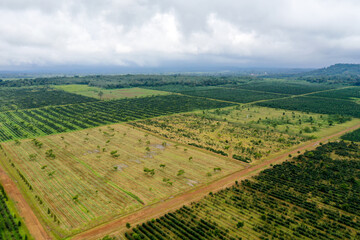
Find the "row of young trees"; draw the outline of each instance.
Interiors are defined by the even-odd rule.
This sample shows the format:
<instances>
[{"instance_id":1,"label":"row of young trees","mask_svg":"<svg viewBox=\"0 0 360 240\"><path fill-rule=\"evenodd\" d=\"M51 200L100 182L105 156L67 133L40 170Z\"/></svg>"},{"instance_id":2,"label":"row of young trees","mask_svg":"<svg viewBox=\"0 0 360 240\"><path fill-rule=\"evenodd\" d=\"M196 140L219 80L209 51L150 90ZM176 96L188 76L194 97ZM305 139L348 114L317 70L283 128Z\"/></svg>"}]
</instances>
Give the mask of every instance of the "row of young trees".
<instances>
[{"instance_id":1,"label":"row of young trees","mask_svg":"<svg viewBox=\"0 0 360 240\"><path fill-rule=\"evenodd\" d=\"M254 178L238 183L215 194L211 193L199 202L195 202L176 211L134 227L133 229L125 233L126 239L243 239L358 239L360 235L360 186L358 182L360 166L360 146L354 143L332 142L309 151L290 160L264 171Z\"/></svg>"}]
</instances>

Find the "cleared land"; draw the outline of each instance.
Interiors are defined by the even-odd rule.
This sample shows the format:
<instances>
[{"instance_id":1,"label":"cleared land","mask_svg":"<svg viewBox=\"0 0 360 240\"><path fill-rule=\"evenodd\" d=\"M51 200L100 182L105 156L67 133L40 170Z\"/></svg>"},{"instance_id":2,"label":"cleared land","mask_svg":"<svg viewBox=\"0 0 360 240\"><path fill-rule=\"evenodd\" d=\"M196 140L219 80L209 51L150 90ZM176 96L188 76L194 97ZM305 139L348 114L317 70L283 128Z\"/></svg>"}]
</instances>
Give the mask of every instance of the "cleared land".
<instances>
[{"instance_id":1,"label":"cleared land","mask_svg":"<svg viewBox=\"0 0 360 240\"><path fill-rule=\"evenodd\" d=\"M335 142L326 144L286 162L264 171L252 179L247 180L214 194L211 193L199 202L195 202L188 206L136 227L132 231L125 234L126 239L149 239L268 239L272 238L279 239L355 239L359 237L360 223L360 214L359 203L360 189L357 183L351 180L359 175L360 163L359 159L360 149L359 145L340 142Z\"/></svg>"},{"instance_id":2,"label":"cleared land","mask_svg":"<svg viewBox=\"0 0 360 240\"><path fill-rule=\"evenodd\" d=\"M79 95L57 90L52 89L45 87L39 87L35 88L0 88L0 112L13 110L37 108L46 106L59 105L71 104L76 103L80 103L93 102L98 100L96 99L87 97Z\"/></svg>"},{"instance_id":3,"label":"cleared land","mask_svg":"<svg viewBox=\"0 0 360 240\"><path fill-rule=\"evenodd\" d=\"M155 95L166 95L170 93L161 91L139 88L134 88L112 89L105 89L97 87L88 86L88 85L71 84L69 85L55 85L53 86L55 89L64 90L64 91L89 97L94 98L100 98L104 100L117 99L125 98L144 97ZM99 92L103 92L100 97Z\"/></svg>"},{"instance_id":4,"label":"cleared land","mask_svg":"<svg viewBox=\"0 0 360 240\"><path fill-rule=\"evenodd\" d=\"M234 104L194 97L175 95L165 95L163 96L158 96L141 98L123 99L76 104L65 105L61 106L52 106L31 110L27 110L7 112L0 113L0 141L28 138L83 129L109 124L124 122L132 120L149 118L158 116L190 111L226 107Z\"/></svg>"},{"instance_id":5,"label":"cleared land","mask_svg":"<svg viewBox=\"0 0 360 240\"><path fill-rule=\"evenodd\" d=\"M272 164L281 162L287 159L289 154L296 155L298 151L310 150L318 146L320 142L324 142L342 135L359 127L360 127L358 120L350 125L342 128L332 133L329 131L327 136L320 139L300 146L271 159L265 161L257 165L245 169L225 177L217 181L205 186L202 186L192 191L187 192L172 199L154 205L148 208L145 208L127 216L117 219L111 222L85 232L74 237L73 240L88 239L97 239L102 237L107 234L111 233L118 236L116 233L123 233L127 230L125 224L128 222L135 226L136 224L143 223L153 218L157 218L170 211L174 211L180 208L184 205L190 204L191 202L200 200L211 192L215 192L233 185L235 181L238 181L246 179L251 176L253 176L261 170L268 167Z\"/></svg>"},{"instance_id":6,"label":"cleared land","mask_svg":"<svg viewBox=\"0 0 360 240\"><path fill-rule=\"evenodd\" d=\"M24 140L20 142L10 142L2 144L2 162L10 170L13 177L19 181L28 198L43 218L54 234L62 238L112 219L117 216L124 215L142 207L151 204L178 194L194 187L219 178L242 168L241 164L190 148L160 139L120 124L106 127L96 128L72 133L43 137L36 140Z\"/></svg>"},{"instance_id":7,"label":"cleared land","mask_svg":"<svg viewBox=\"0 0 360 240\"><path fill-rule=\"evenodd\" d=\"M295 145L320 136L332 126L350 120L350 118L335 116L315 114L311 114L253 106L236 106L223 109L209 110L193 113L187 113L178 115L155 118L129 123L145 130L153 132L167 138L214 152L221 155L236 159L240 161L249 163L258 160L266 158L270 155L278 152Z\"/></svg>"}]
</instances>

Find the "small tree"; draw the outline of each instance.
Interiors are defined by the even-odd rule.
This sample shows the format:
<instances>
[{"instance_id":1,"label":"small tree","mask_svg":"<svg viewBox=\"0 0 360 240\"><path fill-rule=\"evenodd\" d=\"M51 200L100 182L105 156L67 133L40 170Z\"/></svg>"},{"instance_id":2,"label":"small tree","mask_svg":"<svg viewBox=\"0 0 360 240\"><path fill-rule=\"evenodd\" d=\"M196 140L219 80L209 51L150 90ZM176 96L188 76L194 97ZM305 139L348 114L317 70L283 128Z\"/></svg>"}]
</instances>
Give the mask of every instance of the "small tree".
<instances>
[{"instance_id":1,"label":"small tree","mask_svg":"<svg viewBox=\"0 0 360 240\"><path fill-rule=\"evenodd\" d=\"M160 164L161 169L162 168L165 168L166 165L164 164Z\"/></svg>"},{"instance_id":2,"label":"small tree","mask_svg":"<svg viewBox=\"0 0 360 240\"><path fill-rule=\"evenodd\" d=\"M29 157L30 160L32 161L36 160L37 154L30 154Z\"/></svg>"},{"instance_id":3,"label":"small tree","mask_svg":"<svg viewBox=\"0 0 360 240\"><path fill-rule=\"evenodd\" d=\"M183 170L179 170L177 174L177 176L180 176L184 174L186 172Z\"/></svg>"},{"instance_id":4,"label":"small tree","mask_svg":"<svg viewBox=\"0 0 360 240\"><path fill-rule=\"evenodd\" d=\"M104 93L101 91L100 92L99 90L98 95L100 99L101 100Z\"/></svg>"},{"instance_id":5,"label":"small tree","mask_svg":"<svg viewBox=\"0 0 360 240\"><path fill-rule=\"evenodd\" d=\"M126 226L129 230L131 227L130 223L126 223Z\"/></svg>"},{"instance_id":6,"label":"small tree","mask_svg":"<svg viewBox=\"0 0 360 240\"><path fill-rule=\"evenodd\" d=\"M151 169L144 167L144 170L143 170L145 174L152 176L155 174L155 169Z\"/></svg>"}]
</instances>

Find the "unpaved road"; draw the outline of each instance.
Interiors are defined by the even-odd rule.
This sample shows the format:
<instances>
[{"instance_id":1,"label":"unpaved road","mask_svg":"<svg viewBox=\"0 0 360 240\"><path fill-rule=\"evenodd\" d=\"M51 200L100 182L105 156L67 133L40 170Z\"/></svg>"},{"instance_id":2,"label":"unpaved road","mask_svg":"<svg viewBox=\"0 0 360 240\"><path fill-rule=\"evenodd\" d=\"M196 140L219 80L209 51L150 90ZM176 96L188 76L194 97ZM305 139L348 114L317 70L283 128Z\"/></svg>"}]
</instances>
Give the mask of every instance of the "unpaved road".
<instances>
[{"instance_id":1,"label":"unpaved road","mask_svg":"<svg viewBox=\"0 0 360 240\"><path fill-rule=\"evenodd\" d=\"M0 181L4 188L7 194L15 204L21 217L23 217L25 224L29 230L30 234L37 240L47 240L51 238L47 233L23 196L13 180L10 178L4 170L0 168Z\"/></svg>"},{"instance_id":2,"label":"unpaved road","mask_svg":"<svg viewBox=\"0 0 360 240\"><path fill-rule=\"evenodd\" d=\"M133 226L140 223L150 220L150 219L159 217L170 211L176 210L182 206L201 199L210 192L215 192L219 190L233 185L235 181L239 181L254 175L272 164L279 163L287 159L289 154L296 155L298 151L303 152L304 150L308 150L316 148L320 142L325 142L332 138L340 136L347 132L354 130L360 127L360 124L349 128L318 140L312 141L300 146L295 149L274 158L265 161L257 165L252 166L229 175L212 183L208 184L174 197L165 201L157 203L153 205L145 207L131 214L119 218L74 236L71 240L80 240L87 239L85 240L98 239L108 234L125 230L125 225L128 221Z\"/></svg>"}]
</instances>

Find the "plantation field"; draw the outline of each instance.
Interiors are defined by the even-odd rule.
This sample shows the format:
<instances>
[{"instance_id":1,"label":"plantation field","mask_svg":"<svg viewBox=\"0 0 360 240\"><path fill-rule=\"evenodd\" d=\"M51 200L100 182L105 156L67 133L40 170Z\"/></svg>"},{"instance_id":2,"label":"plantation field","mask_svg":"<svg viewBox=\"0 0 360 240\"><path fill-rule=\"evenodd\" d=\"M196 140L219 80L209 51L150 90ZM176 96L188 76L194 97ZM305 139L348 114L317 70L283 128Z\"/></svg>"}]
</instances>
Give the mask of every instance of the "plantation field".
<instances>
[{"instance_id":1,"label":"plantation field","mask_svg":"<svg viewBox=\"0 0 360 240\"><path fill-rule=\"evenodd\" d=\"M272 80L263 81L251 82L245 84L241 84L234 87L241 89L253 90L260 91L278 93L285 94L296 95L314 92L328 90L336 87L332 86L323 84L314 84L303 82L297 81L299 82L291 81L293 82L288 81Z\"/></svg>"},{"instance_id":2,"label":"plantation field","mask_svg":"<svg viewBox=\"0 0 360 240\"><path fill-rule=\"evenodd\" d=\"M323 114L333 114L350 116L360 118L360 105L355 102L347 100L339 99L332 99L330 100L326 98L314 97L303 96L299 97L293 97L285 99L273 100L268 101L256 103L257 105L267 107L285 109L297 111L307 112L311 112Z\"/></svg>"},{"instance_id":3,"label":"plantation field","mask_svg":"<svg viewBox=\"0 0 360 240\"><path fill-rule=\"evenodd\" d=\"M255 101L271 99L278 98L280 98L288 96L288 95L272 93L260 92L240 89L222 88L211 88L213 89L203 90L198 90L182 92L182 94L200 97L202 97L221 100L233 102L244 103L255 102Z\"/></svg>"},{"instance_id":4,"label":"plantation field","mask_svg":"<svg viewBox=\"0 0 360 240\"><path fill-rule=\"evenodd\" d=\"M0 112L21 109L39 108L40 107L56 105L61 105L77 103L81 103L92 102L97 101L97 99L92 98L57 90L52 89L44 87L39 87L37 88L0 88Z\"/></svg>"},{"instance_id":5,"label":"plantation field","mask_svg":"<svg viewBox=\"0 0 360 240\"><path fill-rule=\"evenodd\" d=\"M144 97L155 95L165 95L170 93L161 91L139 88L135 88L113 89L103 89L98 87L94 87L86 85L74 84L69 85L54 85L53 87L56 89L63 90L70 93L82 95L87 97L96 98L100 98L104 100L117 99L125 98ZM99 92L103 92L100 97Z\"/></svg>"},{"instance_id":6,"label":"plantation field","mask_svg":"<svg viewBox=\"0 0 360 240\"><path fill-rule=\"evenodd\" d=\"M71 131L109 124L153 117L183 112L206 109L219 108L233 105L229 103L216 101L200 98L176 95L164 95L151 97L113 100L109 101L98 101L87 103L74 104L61 106L52 106L30 110L25 110L0 113L0 141L6 141L16 139L28 138L58 133Z\"/></svg>"},{"instance_id":7,"label":"plantation field","mask_svg":"<svg viewBox=\"0 0 360 240\"><path fill-rule=\"evenodd\" d=\"M4 239L4 240L8 239L17 240L25 239L30 239L28 231L24 225L22 220L20 216L18 215L13 203L8 197L2 185L0 183L0 239Z\"/></svg>"},{"instance_id":8,"label":"plantation field","mask_svg":"<svg viewBox=\"0 0 360 240\"><path fill-rule=\"evenodd\" d=\"M346 117L312 114L307 114L299 112L294 112L254 106L237 106L224 109L208 110L201 113L189 113L171 116L155 118L129 123L134 126L153 132L167 138L208 150L212 152L248 163L265 158L273 154L316 137L329 130L330 126L343 123L351 119Z\"/></svg>"},{"instance_id":9,"label":"plantation field","mask_svg":"<svg viewBox=\"0 0 360 240\"><path fill-rule=\"evenodd\" d=\"M150 89L155 89L163 91L175 92L191 96L202 97L221 100L240 103L247 103L256 101L269 99L280 98L288 96L289 95L275 93L255 91L235 88L220 87L210 86L203 86L195 87L191 86L173 85L164 85L166 86L153 87Z\"/></svg>"},{"instance_id":10,"label":"plantation field","mask_svg":"<svg viewBox=\"0 0 360 240\"><path fill-rule=\"evenodd\" d=\"M14 178L20 183L28 198L43 217L47 225L51 227L54 234L62 238L91 227L119 216L183 192L197 186L224 176L242 168L242 165L235 161L215 156L199 150L167 141L134 129L130 126L119 124L75 132L13 142L2 143L1 160Z\"/></svg>"},{"instance_id":11,"label":"plantation field","mask_svg":"<svg viewBox=\"0 0 360 240\"><path fill-rule=\"evenodd\" d=\"M358 129L354 131L346 134L341 137L344 140L352 141L356 142L360 142L360 129Z\"/></svg>"},{"instance_id":12,"label":"plantation field","mask_svg":"<svg viewBox=\"0 0 360 240\"><path fill-rule=\"evenodd\" d=\"M308 95L310 96L316 96L330 98L344 99L349 100L356 99L360 99L360 87L349 87L341 89L331 91L315 93L313 94Z\"/></svg>"},{"instance_id":13,"label":"plantation field","mask_svg":"<svg viewBox=\"0 0 360 240\"><path fill-rule=\"evenodd\" d=\"M360 235L360 188L355 179L359 178L360 163L359 159L360 151L359 145L340 142L333 142L319 147L300 156L264 171L252 179L243 181L217 193L211 193L200 201L194 202L189 206L184 206L176 211L167 214L157 219L150 220L141 225L136 226L122 236L114 236L114 239L181 239L303 239L358 239Z\"/></svg>"}]
</instances>

